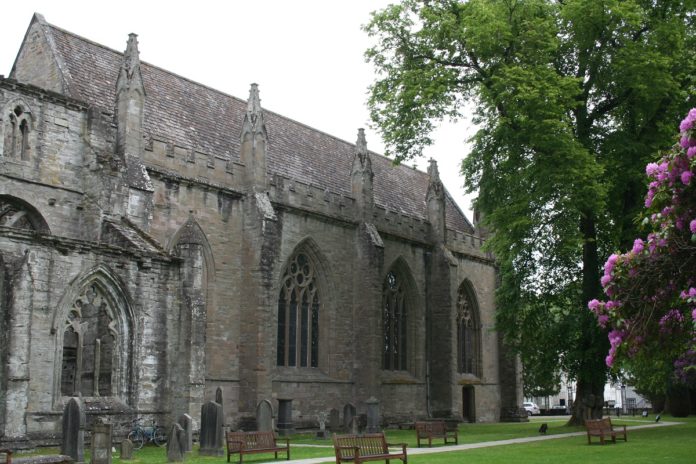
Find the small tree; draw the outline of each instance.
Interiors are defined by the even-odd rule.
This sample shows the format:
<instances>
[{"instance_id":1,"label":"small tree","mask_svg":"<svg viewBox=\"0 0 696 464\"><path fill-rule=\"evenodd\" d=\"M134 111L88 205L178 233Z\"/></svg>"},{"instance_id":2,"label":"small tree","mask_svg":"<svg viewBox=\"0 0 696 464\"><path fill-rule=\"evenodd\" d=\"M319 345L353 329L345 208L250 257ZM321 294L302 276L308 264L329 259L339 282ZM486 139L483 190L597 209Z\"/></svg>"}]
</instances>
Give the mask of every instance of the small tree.
<instances>
[{"instance_id":1,"label":"small tree","mask_svg":"<svg viewBox=\"0 0 696 464\"><path fill-rule=\"evenodd\" d=\"M605 361L609 368L626 370L635 377L637 385L645 391L658 394L667 392L668 387L696 386L696 178L696 107L680 124L680 141L656 163L649 163L645 169L649 182L642 223L649 232L645 238L636 238L631 250L623 254L611 254L604 267L604 275L601 280L608 301L591 300L587 306L594 312L601 327L609 329L610 349Z\"/></svg>"}]
</instances>

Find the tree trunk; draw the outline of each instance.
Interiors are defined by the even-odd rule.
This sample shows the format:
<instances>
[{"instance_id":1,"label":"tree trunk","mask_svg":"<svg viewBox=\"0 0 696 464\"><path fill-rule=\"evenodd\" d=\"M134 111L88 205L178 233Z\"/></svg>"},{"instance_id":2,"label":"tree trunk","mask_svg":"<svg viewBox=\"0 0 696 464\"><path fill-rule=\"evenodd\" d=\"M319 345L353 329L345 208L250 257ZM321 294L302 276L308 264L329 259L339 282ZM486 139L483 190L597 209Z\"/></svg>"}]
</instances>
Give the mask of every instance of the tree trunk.
<instances>
[{"instance_id":1,"label":"tree trunk","mask_svg":"<svg viewBox=\"0 0 696 464\"><path fill-rule=\"evenodd\" d=\"M585 419L601 418L604 401L603 395L607 369L604 359L608 346L606 335L599 328L594 317L587 308L587 302L595 298L599 298L601 291L599 273L599 259L597 247L595 222L594 215L589 211L585 211L580 222L580 229L584 239L583 252L583 274L581 306L578 310L577 322L582 329L581 349L583 354L579 362L577 377L577 391L568 425L584 425Z\"/></svg>"}]
</instances>

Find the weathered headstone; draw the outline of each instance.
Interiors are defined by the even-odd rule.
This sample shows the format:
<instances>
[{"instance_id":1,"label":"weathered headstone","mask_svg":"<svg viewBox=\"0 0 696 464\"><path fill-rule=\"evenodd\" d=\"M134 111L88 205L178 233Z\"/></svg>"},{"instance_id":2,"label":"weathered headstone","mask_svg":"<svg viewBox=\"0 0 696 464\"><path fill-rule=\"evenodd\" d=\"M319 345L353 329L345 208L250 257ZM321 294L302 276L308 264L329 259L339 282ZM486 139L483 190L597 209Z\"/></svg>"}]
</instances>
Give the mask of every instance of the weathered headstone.
<instances>
[{"instance_id":1,"label":"weathered headstone","mask_svg":"<svg viewBox=\"0 0 696 464\"><path fill-rule=\"evenodd\" d=\"M120 460L129 460L133 459L133 445L132 441L127 438L121 442L120 451Z\"/></svg>"},{"instance_id":2,"label":"weathered headstone","mask_svg":"<svg viewBox=\"0 0 696 464\"><path fill-rule=\"evenodd\" d=\"M112 464L112 425L98 422L93 425L91 440L91 464Z\"/></svg>"},{"instance_id":3,"label":"weathered headstone","mask_svg":"<svg viewBox=\"0 0 696 464\"><path fill-rule=\"evenodd\" d=\"M224 453L222 446L223 442L223 429L222 406L215 402L209 401L201 406L201 414L200 445L199 454L204 455L222 456Z\"/></svg>"},{"instance_id":4,"label":"weathered headstone","mask_svg":"<svg viewBox=\"0 0 696 464\"><path fill-rule=\"evenodd\" d=\"M366 429L367 433L376 433L381 431L380 422L380 402L376 398L372 397L366 401L367 407L367 425Z\"/></svg>"},{"instance_id":5,"label":"weathered headstone","mask_svg":"<svg viewBox=\"0 0 696 464\"><path fill-rule=\"evenodd\" d=\"M178 424L182 427L184 435L184 452L192 452L193 436L193 421L192 417L188 414L181 414L178 419Z\"/></svg>"},{"instance_id":6,"label":"weathered headstone","mask_svg":"<svg viewBox=\"0 0 696 464\"><path fill-rule=\"evenodd\" d=\"M266 432L269 431L273 431L273 414L271 402L267 400L263 400L257 405L256 412L256 416L257 430Z\"/></svg>"},{"instance_id":7,"label":"weathered headstone","mask_svg":"<svg viewBox=\"0 0 696 464\"><path fill-rule=\"evenodd\" d=\"M317 419L319 423L319 430L317 433L317 438L328 438L328 433L326 429L326 423L328 418L328 414L323 411L319 413L318 412Z\"/></svg>"},{"instance_id":8,"label":"weathered headstone","mask_svg":"<svg viewBox=\"0 0 696 464\"><path fill-rule=\"evenodd\" d=\"M292 399L279 399L278 418L278 433L281 435L288 435L294 432L294 426L292 418Z\"/></svg>"},{"instance_id":9,"label":"weathered headstone","mask_svg":"<svg viewBox=\"0 0 696 464\"><path fill-rule=\"evenodd\" d=\"M221 411L222 423L224 427L225 422L224 407L223 396L223 392L221 387L217 387L216 389L215 398L215 402L219 404L221 407Z\"/></svg>"},{"instance_id":10,"label":"weathered headstone","mask_svg":"<svg viewBox=\"0 0 696 464\"><path fill-rule=\"evenodd\" d=\"M186 438L185 437L185 432L181 425L177 423L174 423L171 428L167 443L167 458L168 462L182 462L184 459L185 450L184 450Z\"/></svg>"},{"instance_id":11,"label":"weathered headstone","mask_svg":"<svg viewBox=\"0 0 696 464\"><path fill-rule=\"evenodd\" d=\"M356 415L356 407L349 403L344 406L343 411L343 426L345 430L352 430L353 419Z\"/></svg>"},{"instance_id":12,"label":"weathered headstone","mask_svg":"<svg viewBox=\"0 0 696 464\"><path fill-rule=\"evenodd\" d=\"M61 454L71 456L77 464L84 462L84 444L85 414L81 400L73 397L69 400L64 409L62 420L62 433Z\"/></svg>"},{"instance_id":13,"label":"weathered headstone","mask_svg":"<svg viewBox=\"0 0 696 464\"><path fill-rule=\"evenodd\" d=\"M334 408L330 410L329 417L329 430L333 433L335 433L339 431L340 425L340 420L339 411L335 408Z\"/></svg>"},{"instance_id":14,"label":"weathered headstone","mask_svg":"<svg viewBox=\"0 0 696 464\"><path fill-rule=\"evenodd\" d=\"M357 434L360 432L359 425L359 417L357 416L353 416L349 425L348 430L351 434Z\"/></svg>"}]
</instances>

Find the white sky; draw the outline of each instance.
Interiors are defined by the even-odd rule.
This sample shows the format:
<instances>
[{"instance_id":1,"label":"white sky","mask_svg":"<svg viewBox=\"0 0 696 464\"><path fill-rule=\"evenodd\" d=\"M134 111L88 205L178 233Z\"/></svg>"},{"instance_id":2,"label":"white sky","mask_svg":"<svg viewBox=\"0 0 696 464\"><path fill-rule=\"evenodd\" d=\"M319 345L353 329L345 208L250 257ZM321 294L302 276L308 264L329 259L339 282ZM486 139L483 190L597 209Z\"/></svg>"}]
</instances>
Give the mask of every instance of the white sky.
<instances>
[{"instance_id":1,"label":"white sky","mask_svg":"<svg viewBox=\"0 0 696 464\"><path fill-rule=\"evenodd\" d=\"M3 36L0 47L0 74L8 75L33 13L38 11L50 23L121 52L125 50L128 33L137 33L141 60L246 100L251 82L258 82L263 107L350 142L355 143L358 128L365 128L369 150L384 153L383 143L375 131L370 128L366 102L368 85L373 82L375 75L372 65L365 62L363 54L372 42L360 26L369 21L369 13L393 2L388 0L295 0L159 1L14 0L3 4L0 27ZM465 140L473 134L470 121L464 120L456 124L445 122L435 135L435 144L425 150L426 156L415 164L424 171L429 157L437 159L442 181L465 213L471 220L470 199L464 196L458 164L468 151Z\"/></svg>"}]
</instances>

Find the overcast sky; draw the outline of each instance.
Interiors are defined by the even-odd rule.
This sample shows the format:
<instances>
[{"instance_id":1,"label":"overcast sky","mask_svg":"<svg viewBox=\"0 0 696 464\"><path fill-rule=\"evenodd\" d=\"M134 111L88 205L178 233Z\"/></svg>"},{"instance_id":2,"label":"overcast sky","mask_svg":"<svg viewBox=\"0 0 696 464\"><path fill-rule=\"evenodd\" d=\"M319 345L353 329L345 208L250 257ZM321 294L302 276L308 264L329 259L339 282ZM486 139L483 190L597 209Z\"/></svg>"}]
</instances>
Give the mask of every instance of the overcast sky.
<instances>
[{"instance_id":1,"label":"overcast sky","mask_svg":"<svg viewBox=\"0 0 696 464\"><path fill-rule=\"evenodd\" d=\"M355 143L358 128L365 128L369 150L384 153L382 141L370 125L366 102L367 87L376 78L372 66L364 61L364 52L372 43L360 26L369 21L370 13L393 2L388 0L287 0L207 1L138 1L17 0L3 3L0 27L3 36L0 47L0 74L8 75L33 13L41 13L49 23L121 52L125 50L128 33L137 33L141 60L246 100L251 82L258 82L263 107L350 142ZM429 157L436 158L444 184L471 220L470 202L463 194L459 165L468 149L464 141L472 135L470 121L464 120L456 124L445 123L436 134L436 144L426 149L426 157L416 163L424 171Z\"/></svg>"}]
</instances>

